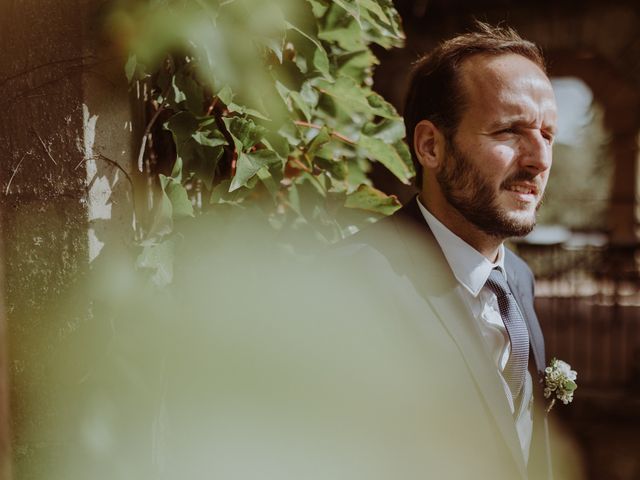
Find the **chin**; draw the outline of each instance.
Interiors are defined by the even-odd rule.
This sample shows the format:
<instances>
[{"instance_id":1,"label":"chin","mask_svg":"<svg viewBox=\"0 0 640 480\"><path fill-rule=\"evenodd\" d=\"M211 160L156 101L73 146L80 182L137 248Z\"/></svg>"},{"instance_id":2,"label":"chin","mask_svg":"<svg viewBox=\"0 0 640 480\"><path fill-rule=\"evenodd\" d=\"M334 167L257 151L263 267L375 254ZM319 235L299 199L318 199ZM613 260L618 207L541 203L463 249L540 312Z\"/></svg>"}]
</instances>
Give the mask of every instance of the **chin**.
<instances>
[{"instance_id":1,"label":"chin","mask_svg":"<svg viewBox=\"0 0 640 480\"><path fill-rule=\"evenodd\" d=\"M506 229L510 235L508 236L521 237L527 235L532 231L536 224L536 219L535 210L532 212L528 211L512 212L504 214L505 223L509 226Z\"/></svg>"}]
</instances>

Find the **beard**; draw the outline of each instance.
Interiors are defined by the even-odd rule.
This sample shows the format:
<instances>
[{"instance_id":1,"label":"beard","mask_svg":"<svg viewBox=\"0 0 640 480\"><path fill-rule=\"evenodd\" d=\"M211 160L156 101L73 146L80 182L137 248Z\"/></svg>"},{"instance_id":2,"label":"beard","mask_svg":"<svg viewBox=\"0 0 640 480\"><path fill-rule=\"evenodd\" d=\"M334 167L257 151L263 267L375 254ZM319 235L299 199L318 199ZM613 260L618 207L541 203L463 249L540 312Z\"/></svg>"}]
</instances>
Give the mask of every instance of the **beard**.
<instances>
[{"instance_id":1,"label":"beard","mask_svg":"<svg viewBox=\"0 0 640 480\"><path fill-rule=\"evenodd\" d=\"M442 168L435 174L446 200L468 221L485 233L491 236L503 239L511 237L518 237L526 235L532 231L536 223L535 214L541 205L542 199L538 202L533 213L525 217L512 214L507 210L500 206L497 198L499 193L462 151L458 149L452 139L446 142L446 160ZM513 183L525 181L540 184L535 180L536 175L526 170L520 170L501 183L500 190Z\"/></svg>"}]
</instances>

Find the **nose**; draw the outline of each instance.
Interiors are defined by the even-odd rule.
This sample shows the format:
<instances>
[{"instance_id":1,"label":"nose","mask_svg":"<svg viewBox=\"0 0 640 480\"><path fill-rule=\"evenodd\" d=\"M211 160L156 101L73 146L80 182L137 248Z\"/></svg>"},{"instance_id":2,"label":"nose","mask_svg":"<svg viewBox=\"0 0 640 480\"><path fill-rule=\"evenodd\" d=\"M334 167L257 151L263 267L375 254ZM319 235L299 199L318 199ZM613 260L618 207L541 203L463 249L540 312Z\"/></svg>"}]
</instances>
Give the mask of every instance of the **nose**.
<instances>
[{"instance_id":1,"label":"nose","mask_svg":"<svg viewBox=\"0 0 640 480\"><path fill-rule=\"evenodd\" d=\"M543 172L551 167L552 159L552 148L550 143L543 135L541 131L536 129L531 131L526 137L522 146L520 162L522 167L536 174Z\"/></svg>"}]
</instances>

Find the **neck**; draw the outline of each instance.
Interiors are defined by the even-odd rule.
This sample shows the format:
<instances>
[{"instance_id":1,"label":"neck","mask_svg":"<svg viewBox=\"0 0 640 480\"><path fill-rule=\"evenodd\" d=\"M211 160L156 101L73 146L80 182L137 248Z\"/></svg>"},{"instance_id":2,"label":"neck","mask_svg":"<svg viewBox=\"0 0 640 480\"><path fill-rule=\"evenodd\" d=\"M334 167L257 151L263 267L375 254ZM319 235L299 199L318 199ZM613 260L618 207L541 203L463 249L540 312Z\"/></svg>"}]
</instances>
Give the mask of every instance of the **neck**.
<instances>
[{"instance_id":1,"label":"neck","mask_svg":"<svg viewBox=\"0 0 640 480\"><path fill-rule=\"evenodd\" d=\"M497 260L499 249L505 238L496 237L492 235L488 235L466 219L462 214L443 199L439 202L437 197L431 196L423 191L420 195L420 200L433 216L435 217L452 232L475 249L493 263Z\"/></svg>"}]
</instances>

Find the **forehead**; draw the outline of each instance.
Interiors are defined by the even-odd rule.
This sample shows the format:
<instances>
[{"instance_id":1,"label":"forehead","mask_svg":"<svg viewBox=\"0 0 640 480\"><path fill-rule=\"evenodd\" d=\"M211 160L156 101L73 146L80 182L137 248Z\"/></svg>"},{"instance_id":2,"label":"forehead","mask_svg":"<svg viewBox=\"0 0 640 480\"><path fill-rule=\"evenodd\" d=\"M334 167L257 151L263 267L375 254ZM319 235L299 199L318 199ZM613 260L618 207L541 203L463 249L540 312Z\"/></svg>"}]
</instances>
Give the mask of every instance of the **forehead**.
<instances>
[{"instance_id":1,"label":"forehead","mask_svg":"<svg viewBox=\"0 0 640 480\"><path fill-rule=\"evenodd\" d=\"M555 122L556 116L556 109L555 98L549 79L539 66L530 60L520 55L510 53L499 55L475 55L467 59L462 63L459 77L467 105L467 113L484 117L495 115L523 115L530 114L549 122Z\"/></svg>"}]
</instances>

